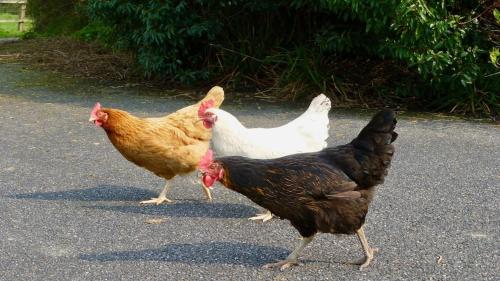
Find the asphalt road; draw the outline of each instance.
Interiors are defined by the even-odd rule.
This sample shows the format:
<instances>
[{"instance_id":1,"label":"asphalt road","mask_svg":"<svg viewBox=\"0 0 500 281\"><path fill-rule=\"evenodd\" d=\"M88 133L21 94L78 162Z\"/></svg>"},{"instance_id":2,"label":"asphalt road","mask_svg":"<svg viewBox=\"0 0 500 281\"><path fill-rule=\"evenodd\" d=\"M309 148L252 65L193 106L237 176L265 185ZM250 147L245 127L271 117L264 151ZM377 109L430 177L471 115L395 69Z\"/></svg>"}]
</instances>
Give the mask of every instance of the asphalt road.
<instances>
[{"instance_id":1,"label":"asphalt road","mask_svg":"<svg viewBox=\"0 0 500 281\"><path fill-rule=\"evenodd\" d=\"M0 64L0 280L380 280L498 280L500 275L499 213L500 199L500 131L498 126L457 120L401 116L398 125L397 152L385 184L379 188L367 219L366 232L370 244L381 249L370 268L362 272L348 262L361 258L362 250L356 237L322 234L305 249L302 260L306 265L283 272L261 269L262 264L284 258L297 244L298 233L288 222L275 219L267 223L256 223L246 219L260 210L245 198L218 185L214 191L215 201L210 204L203 201L203 194L195 177L179 180L172 191L173 204L143 207L137 202L156 195L164 185L162 180L128 162L113 148L102 130L87 122L91 108L97 100L105 106L119 107L141 116L159 116L191 103L181 96L172 97L127 87L98 86L53 74L26 70L17 65ZM234 113L248 126L276 126L298 116L306 106L283 107L246 102L240 105L230 93L225 93L229 102L223 108ZM350 141L370 118L364 113L333 110L330 115L331 124L329 144L334 145ZM146 224L148 219L165 219L161 224Z\"/></svg>"}]
</instances>

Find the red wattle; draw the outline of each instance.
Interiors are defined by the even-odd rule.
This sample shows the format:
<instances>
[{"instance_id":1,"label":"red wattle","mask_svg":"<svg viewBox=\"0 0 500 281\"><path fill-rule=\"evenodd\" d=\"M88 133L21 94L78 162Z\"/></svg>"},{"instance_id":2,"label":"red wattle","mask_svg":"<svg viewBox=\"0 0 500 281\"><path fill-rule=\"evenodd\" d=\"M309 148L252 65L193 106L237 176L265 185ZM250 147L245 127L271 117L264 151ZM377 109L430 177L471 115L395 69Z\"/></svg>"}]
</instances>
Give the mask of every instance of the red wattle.
<instances>
[{"instance_id":1,"label":"red wattle","mask_svg":"<svg viewBox=\"0 0 500 281\"><path fill-rule=\"evenodd\" d=\"M203 124L205 128L210 129L212 128L212 123L208 121L204 120L203 119Z\"/></svg>"},{"instance_id":2,"label":"red wattle","mask_svg":"<svg viewBox=\"0 0 500 281\"><path fill-rule=\"evenodd\" d=\"M202 181L205 187L210 189L214 188L212 187L216 179L211 177L212 176L206 175L205 174L202 178Z\"/></svg>"}]
</instances>

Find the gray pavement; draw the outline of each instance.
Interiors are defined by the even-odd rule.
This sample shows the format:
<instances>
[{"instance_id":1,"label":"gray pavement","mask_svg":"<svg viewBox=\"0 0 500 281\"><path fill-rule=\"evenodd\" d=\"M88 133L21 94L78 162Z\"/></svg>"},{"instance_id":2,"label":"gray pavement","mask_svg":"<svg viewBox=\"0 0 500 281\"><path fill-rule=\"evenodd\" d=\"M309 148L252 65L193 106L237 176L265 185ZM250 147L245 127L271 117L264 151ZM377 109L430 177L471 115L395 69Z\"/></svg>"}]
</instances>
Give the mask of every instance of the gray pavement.
<instances>
[{"instance_id":1,"label":"gray pavement","mask_svg":"<svg viewBox=\"0 0 500 281\"><path fill-rule=\"evenodd\" d=\"M345 280L498 280L500 275L499 211L500 153L500 132L498 126L443 118L401 116L398 125L397 153L385 184L380 187L367 219L366 232L370 244L381 249L370 269L362 272L347 263L363 256L356 236L337 236L322 234L306 248L302 260L306 265L283 272L260 269L263 264L286 257L297 243L298 232L287 222L275 219L267 223L257 223L245 219L260 210L245 198L218 185L214 191L215 201L210 204L203 201L203 194L195 176L178 180L170 194L176 203L166 205L142 207L137 202L157 194L163 186L163 180L126 161L110 144L104 132L87 122L91 108L97 100L105 106L119 107L141 116L159 116L192 102L180 96L174 97L116 85L94 85L59 75L28 70L18 65L0 64L0 280ZM222 107L238 116L248 126L276 126L298 116L306 105L287 108L253 102L237 103L238 98L226 92L228 103ZM329 144L334 145L350 141L370 118L366 113L333 110L330 115L331 124ZM148 219L165 219L161 224L146 224Z\"/></svg>"}]
</instances>

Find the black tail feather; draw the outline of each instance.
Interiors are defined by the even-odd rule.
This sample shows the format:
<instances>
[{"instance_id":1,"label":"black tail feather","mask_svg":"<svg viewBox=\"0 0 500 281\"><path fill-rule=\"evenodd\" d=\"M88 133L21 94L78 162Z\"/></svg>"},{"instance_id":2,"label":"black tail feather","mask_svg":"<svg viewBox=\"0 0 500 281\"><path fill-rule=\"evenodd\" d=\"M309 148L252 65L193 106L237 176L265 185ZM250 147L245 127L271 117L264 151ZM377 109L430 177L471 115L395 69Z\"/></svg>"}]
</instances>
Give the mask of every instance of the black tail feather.
<instances>
[{"instance_id":1,"label":"black tail feather","mask_svg":"<svg viewBox=\"0 0 500 281\"><path fill-rule=\"evenodd\" d=\"M353 140L352 144L357 148L364 149L370 151L374 151L377 146L389 144L396 140L398 134L394 130L397 122L395 114L392 110L383 110L374 115L369 123L365 126L359 134L357 138Z\"/></svg>"},{"instance_id":2,"label":"black tail feather","mask_svg":"<svg viewBox=\"0 0 500 281\"><path fill-rule=\"evenodd\" d=\"M394 130L397 122L394 111L389 110L383 110L374 115L370 122L366 125L355 139L351 143L356 150L355 157L360 165L362 173L355 173L358 181L364 186L373 186L382 183L390 165L394 151L394 146L391 144L397 139L398 135Z\"/></svg>"}]
</instances>

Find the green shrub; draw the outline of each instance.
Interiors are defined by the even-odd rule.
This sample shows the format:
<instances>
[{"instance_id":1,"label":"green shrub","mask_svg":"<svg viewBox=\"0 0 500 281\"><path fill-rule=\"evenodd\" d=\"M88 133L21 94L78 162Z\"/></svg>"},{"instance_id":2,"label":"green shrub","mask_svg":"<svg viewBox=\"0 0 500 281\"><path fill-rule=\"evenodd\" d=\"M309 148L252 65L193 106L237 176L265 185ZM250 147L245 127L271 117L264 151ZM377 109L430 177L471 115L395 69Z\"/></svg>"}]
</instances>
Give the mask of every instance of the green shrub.
<instances>
[{"instance_id":1,"label":"green shrub","mask_svg":"<svg viewBox=\"0 0 500 281\"><path fill-rule=\"evenodd\" d=\"M491 79L484 76L494 70L487 62L485 48L488 44L484 42L479 22L469 19L464 16L451 13L453 6L444 6L445 1L432 5L422 0L418 1L403 1L396 11L395 19L391 25L391 30L395 32L397 36L386 39L385 49L391 56L407 62L410 67L416 68L424 80L430 81L436 91L435 106L439 108L445 108L461 106L462 110L469 110L474 112L478 106L482 107L484 103L494 105L496 95L500 90L500 84L495 87L490 87ZM491 92L486 95L477 91L478 87ZM466 14L469 10L463 9L461 14ZM449 5L453 5L455 1L447 1ZM446 93L440 97L439 93Z\"/></svg>"},{"instance_id":2,"label":"green shrub","mask_svg":"<svg viewBox=\"0 0 500 281\"><path fill-rule=\"evenodd\" d=\"M50 35L65 35L70 34L80 29L87 24L86 12L81 8L86 6L86 0L28 0L28 14L34 19L34 32Z\"/></svg>"},{"instance_id":3,"label":"green shrub","mask_svg":"<svg viewBox=\"0 0 500 281\"><path fill-rule=\"evenodd\" d=\"M146 75L161 77L188 84L214 80L229 83L238 87L255 86L259 88L283 89L299 96L308 92L321 91L333 93L343 92L335 82L342 73L334 72L336 60L366 58L397 60L419 74L418 84L403 84L391 90L379 89L381 93L402 96L415 95L431 109L471 112L482 111L494 114L498 109L497 95L500 91L498 70L492 60L498 58L498 24L494 20L493 1L467 0L463 1L391 0L288 0L259 1L253 0L199 0L195 1L179 0L88 0L87 11L90 18L100 28L90 27L80 32L80 36L92 38L112 38L116 46L132 50ZM104 24L108 28L100 29Z\"/></svg>"},{"instance_id":4,"label":"green shrub","mask_svg":"<svg viewBox=\"0 0 500 281\"><path fill-rule=\"evenodd\" d=\"M167 74L174 79L184 83L190 83L200 79L208 78L208 70L201 67L207 55L207 43L214 40L216 35L221 31L222 25L214 19L217 15L208 16L203 14L205 9L209 11L224 6L225 2L211 1L214 3L202 3L194 7L187 1L143 1L89 1L89 13L92 18L103 22L111 27L115 31L119 45L136 51L138 61L147 76L158 74Z\"/></svg>"},{"instance_id":5,"label":"green shrub","mask_svg":"<svg viewBox=\"0 0 500 281\"><path fill-rule=\"evenodd\" d=\"M114 40L114 32L112 28L100 22L92 22L87 25L79 30L72 34L77 38L89 42L93 41L97 41L102 43L107 46L112 47L116 43Z\"/></svg>"}]
</instances>

